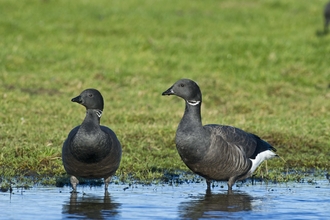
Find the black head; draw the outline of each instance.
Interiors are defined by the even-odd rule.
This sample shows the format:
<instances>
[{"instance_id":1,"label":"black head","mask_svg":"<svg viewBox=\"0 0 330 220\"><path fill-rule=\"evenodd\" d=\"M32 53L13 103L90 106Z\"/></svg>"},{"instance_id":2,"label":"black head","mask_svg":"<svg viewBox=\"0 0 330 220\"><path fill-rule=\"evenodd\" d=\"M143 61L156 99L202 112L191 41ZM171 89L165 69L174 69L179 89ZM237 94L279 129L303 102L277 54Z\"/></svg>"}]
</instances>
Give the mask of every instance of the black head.
<instances>
[{"instance_id":1,"label":"black head","mask_svg":"<svg viewBox=\"0 0 330 220\"><path fill-rule=\"evenodd\" d=\"M85 89L80 95L76 97L71 100L72 102L76 102L86 107L86 109L97 109L103 111L104 105L103 97L99 91L95 89Z\"/></svg>"},{"instance_id":2,"label":"black head","mask_svg":"<svg viewBox=\"0 0 330 220\"><path fill-rule=\"evenodd\" d=\"M172 86L169 89L162 93L162 95L175 95L180 97L187 101L189 103L200 103L202 100L202 95L199 87L196 82L193 81L189 79L180 79Z\"/></svg>"}]
</instances>

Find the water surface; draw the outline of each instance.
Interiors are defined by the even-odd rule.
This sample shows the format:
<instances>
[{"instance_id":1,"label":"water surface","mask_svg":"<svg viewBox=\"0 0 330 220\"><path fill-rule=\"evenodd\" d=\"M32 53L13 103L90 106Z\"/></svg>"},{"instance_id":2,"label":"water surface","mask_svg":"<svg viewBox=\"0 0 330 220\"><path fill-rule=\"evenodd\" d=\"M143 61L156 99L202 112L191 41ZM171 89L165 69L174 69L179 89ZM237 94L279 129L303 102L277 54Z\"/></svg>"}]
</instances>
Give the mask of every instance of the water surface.
<instances>
[{"instance_id":1,"label":"water surface","mask_svg":"<svg viewBox=\"0 0 330 220\"><path fill-rule=\"evenodd\" d=\"M122 185L110 184L108 193L104 193L103 187L94 187L78 186L79 194L70 194L70 187L44 187L36 186L30 189L14 189L13 193L5 192L0 193L0 219L7 219L213 219L217 218L234 219L329 219L330 201L330 185L328 180L324 179L312 183L300 183L272 184L258 183L254 185L250 183L243 183L235 186L232 193L228 194L225 183L216 183L211 192L206 192L206 183L186 183L174 185L170 184L140 185Z\"/></svg>"}]
</instances>

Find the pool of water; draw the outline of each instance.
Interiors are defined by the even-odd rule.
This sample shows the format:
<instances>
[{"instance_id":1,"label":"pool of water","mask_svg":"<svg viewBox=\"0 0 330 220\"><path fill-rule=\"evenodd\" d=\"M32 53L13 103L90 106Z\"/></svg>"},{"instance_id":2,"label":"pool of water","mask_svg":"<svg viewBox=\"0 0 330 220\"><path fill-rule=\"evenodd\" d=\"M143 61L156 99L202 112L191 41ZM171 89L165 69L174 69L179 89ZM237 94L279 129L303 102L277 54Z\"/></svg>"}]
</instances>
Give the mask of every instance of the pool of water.
<instances>
[{"instance_id":1,"label":"pool of water","mask_svg":"<svg viewBox=\"0 0 330 220\"><path fill-rule=\"evenodd\" d=\"M197 183L167 184L143 185L123 185L110 184L108 194L104 193L103 187L94 187L78 186L79 194L70 194L71 187L44 187L36 186L29 189L14 189L12 193L6 192L0 192L0 219L7 219L134 219L210 219L215 218L238 219L329 219L330 201L330 185L328 180L324 179L311 183L304 183L266 184L261 182L256 184L246 183L239 184L234 187L232 193L228 194L225 183L216 183L211 192L207 192L205 182Z\"/></svg>"}]
</instances>

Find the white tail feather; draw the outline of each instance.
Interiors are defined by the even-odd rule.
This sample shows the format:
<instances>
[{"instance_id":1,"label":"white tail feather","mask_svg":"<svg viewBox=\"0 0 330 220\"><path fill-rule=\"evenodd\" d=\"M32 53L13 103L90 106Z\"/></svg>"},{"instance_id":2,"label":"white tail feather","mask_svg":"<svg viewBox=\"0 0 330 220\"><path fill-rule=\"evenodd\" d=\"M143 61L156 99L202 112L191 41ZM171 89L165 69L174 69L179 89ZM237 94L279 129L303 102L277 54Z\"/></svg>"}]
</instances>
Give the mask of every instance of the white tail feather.
<instances>
[{"instance_id":1,"label":"white tail feather","mask_svg":"<svg viewBox=\"0 0 330 220\"><path fill-rule=\"evenodd\" d=\"M274 152L270 150L265 150L267 151L264 151L258 154L257 155L255 159L251 159L250 157L250 159L252 162L252 166L250 170L251 175L263 161L266 160L273 158L277 156Z\"/></svg>"}]
</instances>

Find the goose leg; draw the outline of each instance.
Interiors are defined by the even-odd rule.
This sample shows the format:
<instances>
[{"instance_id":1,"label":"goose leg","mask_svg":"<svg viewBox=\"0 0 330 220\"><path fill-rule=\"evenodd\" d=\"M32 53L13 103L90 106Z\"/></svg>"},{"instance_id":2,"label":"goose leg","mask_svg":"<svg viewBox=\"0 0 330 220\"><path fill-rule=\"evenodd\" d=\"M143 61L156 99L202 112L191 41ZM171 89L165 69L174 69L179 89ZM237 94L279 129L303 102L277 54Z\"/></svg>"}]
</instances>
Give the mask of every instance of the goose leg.
<instances>
[{"instance_id":1,"label":"goose leg","mask_svg":"<svg viewBox=\"0 0 330 220\"><path fill-rule=\"evenodd\" d=\"M228 187L228 191L232 191L232 187L234 184L236 180L236 177L230 177L227 183Z\"/></svg>"},{"instance_id":2,"label":"goose leg","mask_svg":"<svg viewBox=\"0 0 330 220\"><path fill-rule=\"evenodd\" d=\"M71 184L73 189L72 193L77 193L76 189L77 185L78 183L79 185L79 181L75 176L71 176L70 179Z\"/></svg>"},{"instance_id":3,"label":"goose leg","mask_svg":"<svg viewBox=\"0 0 330 220\"><path fill-rule=\"evenodd\" d=\"M206 179L207 186L207 190L209 190L210 192L211 188L211 182L213 181Z\"/></svg>"},{"instance_id":4,"label":"goose leg","mask_svg":"<svg viewBox=\"0 0 330 220\"><path fill-rule=\"evenodd\" d=\"M107 177L109 178L104 178L105 186L105 191L108 191L108 186L111 179L111 176Z\"/></svg>"}]
</instances>

